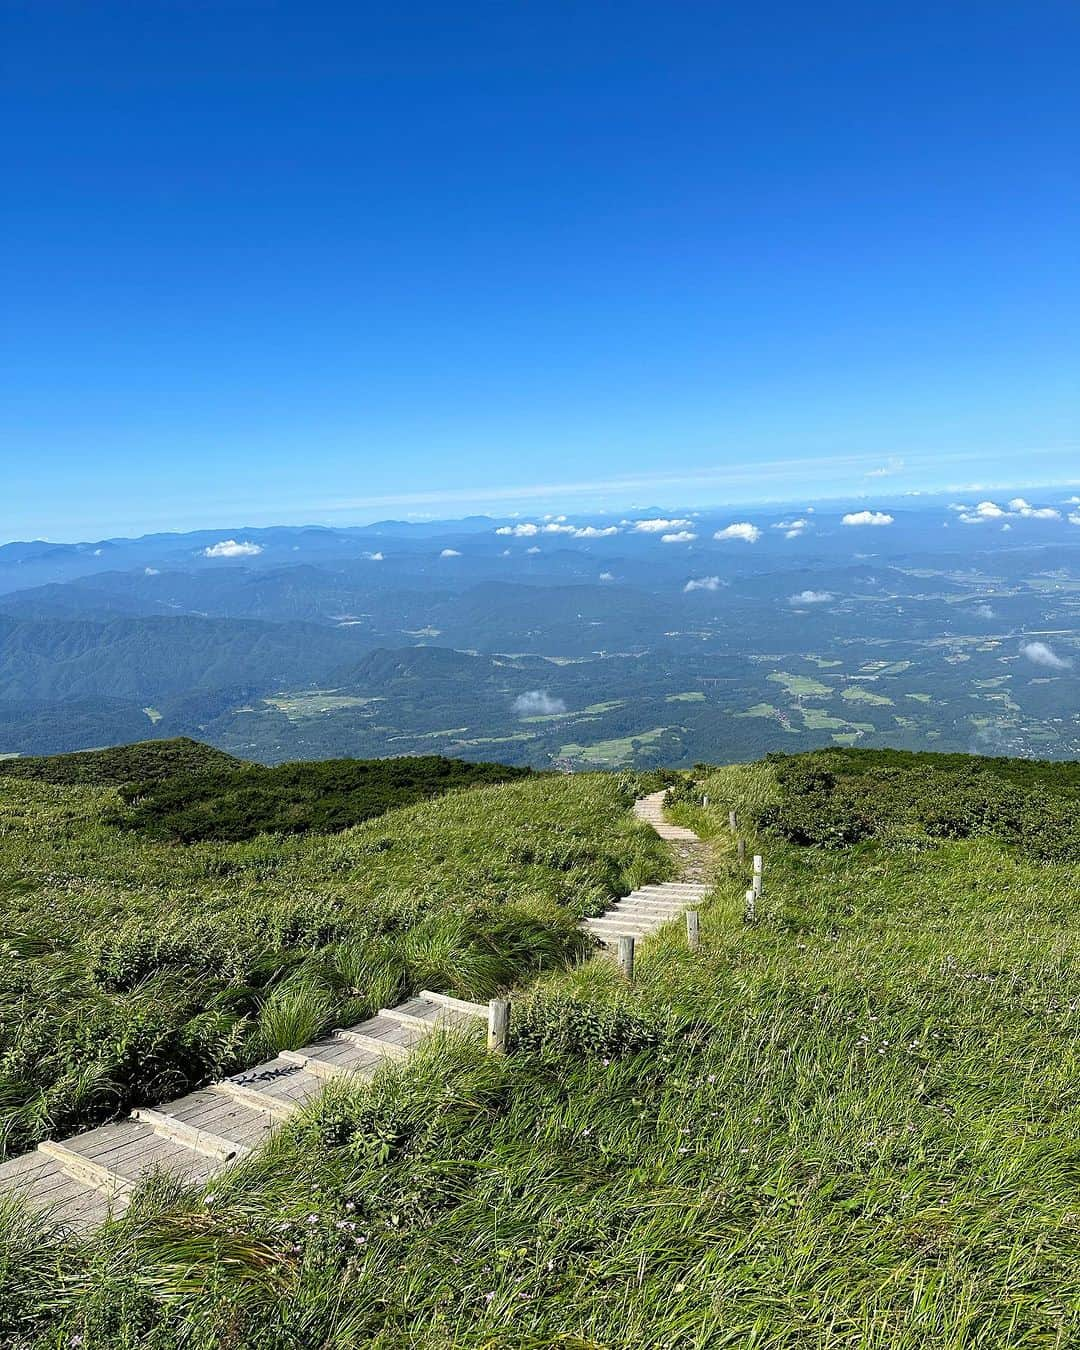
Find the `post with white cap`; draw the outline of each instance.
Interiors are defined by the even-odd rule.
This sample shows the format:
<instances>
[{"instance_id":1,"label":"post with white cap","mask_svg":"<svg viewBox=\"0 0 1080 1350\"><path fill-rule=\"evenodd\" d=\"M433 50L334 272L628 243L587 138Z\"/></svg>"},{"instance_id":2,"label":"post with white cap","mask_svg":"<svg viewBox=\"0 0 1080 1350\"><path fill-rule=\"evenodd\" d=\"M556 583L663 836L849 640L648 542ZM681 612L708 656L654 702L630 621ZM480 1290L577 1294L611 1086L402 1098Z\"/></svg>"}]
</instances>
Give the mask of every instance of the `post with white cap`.
<instances>
[{"instance_id":1,"label":"post with white cap","mask_svg":"<svg viewBox=\"0 0 1080 1350\"><path fill-rule=\"evenodd\" d=\"M763 893L763 859L761 855L754 855L753 860L753 873L752 884L755 897L760 898Z\"/></svg>"}]
</instances>

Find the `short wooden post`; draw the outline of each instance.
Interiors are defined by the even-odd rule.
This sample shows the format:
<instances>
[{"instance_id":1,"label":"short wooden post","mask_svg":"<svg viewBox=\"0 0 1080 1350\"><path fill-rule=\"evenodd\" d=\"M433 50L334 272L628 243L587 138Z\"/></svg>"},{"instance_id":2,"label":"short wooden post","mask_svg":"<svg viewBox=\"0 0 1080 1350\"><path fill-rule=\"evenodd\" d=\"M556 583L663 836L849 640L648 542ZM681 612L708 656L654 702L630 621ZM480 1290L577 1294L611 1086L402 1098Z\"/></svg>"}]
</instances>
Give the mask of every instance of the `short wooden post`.
<instances>
[{"instance_id":1,"label":"short wooden post","mask_svg":"<svg viewBox=\"0 0 1080 1350\"><path fill-rule=\"evenodd\" d=\"M760 897L763 892L763 860L761 855L754 855L753 862L753 872L752 885L755 896Z\"/></svg>"},{"instance_id":2,"label":"short wooden post","mask_svg":"<svg viewBox=\"0 0 1080 1350\"><path fill-rule=\"evenodd\" d=\"M692 952L700 949L699 915L696 910L687 910L686 915L686 926L688 947Z\"/></svg>"},{"instance_id":3,"label":"short wooden post","mask_svg":"<svg viewBox=\"0 0 1080 1350\"><path fill-rule=\"evenodd\" d=\"M737 859L740 864L745 862L746 850L746 840L740 837L737 841Z\"/></svg>"},{"instance_id":4,"label":"short wooden post","mask_svg":"<svg viewBox=\"0 0 1080 1350\"><path fill-rule=\"evenodd\" d=\"M734 833L737 829L737 814L735 810L730 810L728 814L728 821L731 832Z\"/></svg>"},{"instance_id":5,"label":"short wooden post","mask_svg":"<svg viewBox=\"0 0 1080 1350\"><path fill-rule=\"evenodd\" d=\"M503 1054L507 1051L510 1016L510 1001L503 999L494 999L489 1002L488 1027L488 1048L491 1052Z\"/></svg>"},{"instance_id":6,"label":"short wooden post","mask_svg":"<svg viewBox=\"0 0 1080 1350\"><path fill-rule=\"evenodd\" d=\"M703 808L707 808L709 805L709 798L706 793L702 798L702 804Z\"/></svg>"},{"instance_id":7,"label":"short wooden post","mask_svg":"<svg viewBox=\"0 0 1080 1350\"><path fill-rule=\"evenodd\" d=\"M633 983L634 969L635 941L634 936L625 934L619 936L618 949L618 964L625 979L629 982Z\"/></svg>"},{"instance_id":8,"label":"short wooden post","mask_svg":"<svg viewBox=\"0 0 1080 1350\"><path fill-rule=\"evenodd\" d=\"M754 923L756 916L756 905L757 893L751 888L746 891L745 896L744 923L749 924Z\"/></svg>"}]
</instances>

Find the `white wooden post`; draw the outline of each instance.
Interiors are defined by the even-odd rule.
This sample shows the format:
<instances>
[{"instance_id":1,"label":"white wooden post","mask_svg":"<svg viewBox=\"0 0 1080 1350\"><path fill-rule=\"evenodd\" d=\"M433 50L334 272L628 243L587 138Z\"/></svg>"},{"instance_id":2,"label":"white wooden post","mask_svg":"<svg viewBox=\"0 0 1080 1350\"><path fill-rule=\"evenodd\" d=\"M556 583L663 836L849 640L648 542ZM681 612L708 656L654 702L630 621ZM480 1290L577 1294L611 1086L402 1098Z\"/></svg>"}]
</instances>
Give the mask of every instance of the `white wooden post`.
<instances>
[{"instance_id":1,"label":"white wooden post","mask_svg":"<svg viewBox=\"0 0 1080 1350\"><path fill-rule=\"evenodd\" d=\"M761 855L754 855L753 862L753 876L752 883L754 892L756 897L760 897L763 893L763 860Z\"/></svg>"},{"instance_id":2,"label":"white wooden post","mask_svg":"<svg viewBox=\"0 0 1080 1350\"><path fill-rule=\"evenodd\" d=\"M699 915L696 910L688 910L686 914L686 925L688 946L691 951L696 951L700 949Z\"/></svg>"},{"instance_id":3,"label":"white wooden post","mask_svg":"<svg viewBox=\"0 0 1080 1350\"><path fill-rule=\"evenodd\" d=\"M510 1000L494 999L489 1002L488 1033L488 1048L490 1052L505 1054L507 1049L510 1015Z\"/></svg>"},{"instance_id":4,"label":"white wooden post","mask_svg":"<svg viewBox=\"0 0 1080 1350\"><path fill-rule=\"evenodd\" d=\"M756 916L756 905L757 893L751 888L746 891L745 896L744 921L747 925L754 923Z\"/></svg>"}]
</instances>

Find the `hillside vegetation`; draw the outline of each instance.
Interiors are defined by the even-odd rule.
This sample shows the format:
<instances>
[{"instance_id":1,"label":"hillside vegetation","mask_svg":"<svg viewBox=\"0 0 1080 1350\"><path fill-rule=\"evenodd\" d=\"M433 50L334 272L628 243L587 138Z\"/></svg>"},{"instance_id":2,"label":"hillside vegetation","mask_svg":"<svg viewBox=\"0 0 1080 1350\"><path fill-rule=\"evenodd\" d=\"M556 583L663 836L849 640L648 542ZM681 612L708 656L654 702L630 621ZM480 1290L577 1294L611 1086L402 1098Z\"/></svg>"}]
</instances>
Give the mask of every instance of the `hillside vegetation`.
<instances>
[{"instance_id":1,"label":"hillside vegetation","mask_svg":"<svg viewBox=\"0 0 1080 1350\"><path fill-rule=\"evenodd\" d=\"M641 949L632 992L605 961L545 973L515 1004L513 1053L500 1060L469 1038L433 1042L362 1089L338 1084L259 1154L215 1181L208 1194L150 1182L125 1216L95 1239L65 1252L46 1221L8 1218L0 1278L0 1329L23 1347L247 1347L514 1348L751 1347L755 1350L951 1350L1072 1345L1080 1336L1080 1232L1076 1220L1080 1037L1080 887L1074 867L1042 859L989 831L948 838L911 822L853 844L799 845L784 837L776 814L787 794L784 762L703 771L674 789L672 814L715 841L719 885L701 910L703 949L690 953L677 923ZM388 822L440 819L490 848L513 821L518 856L502 854L497 889L546 860L542 875L579 897L578 879L552 867L554 842L581 811L590 837L645 850L643 838L619 822L616 778L531 781L454 796L316 844L337 859L348 841L388 836ZM745 879L725 824L730 807L766 864L766 888L753 924L743 921ZM198 846L168 856L240 859L252 846ZM452 867L475 865L459 842ZM283 841L275 849L312 849L315 841ZM411 874L382 874L388 890ZM634 866L656 866L647 849Z\"/></svg>"},{"instance_id":2,"label":"hillside vegetation","mask_svg":"<svg viewBox=\"0 0 1080 1350\"><path fill-rule=\"evenodd\" d=\"M201 840L239 841L264 833L336 832L399 807L460 788L509 781L531 775L533 770L490 763L473 763L436 756L367 760L346 759L291 763L272 768L239 764L225 756L214 768L170 775L151 782L127 782L119 791L124 806L108 818L114 823L132 828L154 838L186 843Z\"/></svg>"},{"instance_id":3,"label":"hillside vegetation","mask_svg":"<svg viewBox=\"0 0 1080 1350\"><path fill-rule=\"evenodd\" d=\"M206 842L177 847L107 824L118 808L116 790L0 779L0 1153L9 1154L143 1103L167 1100L191 1086L310 1040L330 1026L353 1024L423 986L480 999L534 970L566 964L585 946L576 921L642 881L662 877L670 865L658 840L624 813L633 795L633 780L596 776L536 778L458 792L395 811L335 835L266 835L241 843Z\"/></svg>"},{"instance_id":4,"label":"hillside vegetation","mask_svg":"<svg viewBox=\"0 0 1080 1350\"><path fill-rule=\"evenodd\" d=\"M873 837L903 841L986 836L1000 839L1035 857L1064 862L1080 862L1080 763L1015 760L883 751L825 750L802 755L774 757L779 799L761 816L761 823L792 842L836 846L856 843Z\"/></svg>"},{"instance_id":5,"label":"hillside vegetation","mask_svg":"<svg viewBox=\"0 0 1080 1350\"><path fill-rule=\"evenodd\" d=\"M16 778L57 785L81 784L103 786L116 786L134 781L149 785L180 774L189 782L198 777L239 769L242 762L223 751L187 738L141 742L102 749L56 755L0 759L0 777Z\"/></svg>"}]
</instances>

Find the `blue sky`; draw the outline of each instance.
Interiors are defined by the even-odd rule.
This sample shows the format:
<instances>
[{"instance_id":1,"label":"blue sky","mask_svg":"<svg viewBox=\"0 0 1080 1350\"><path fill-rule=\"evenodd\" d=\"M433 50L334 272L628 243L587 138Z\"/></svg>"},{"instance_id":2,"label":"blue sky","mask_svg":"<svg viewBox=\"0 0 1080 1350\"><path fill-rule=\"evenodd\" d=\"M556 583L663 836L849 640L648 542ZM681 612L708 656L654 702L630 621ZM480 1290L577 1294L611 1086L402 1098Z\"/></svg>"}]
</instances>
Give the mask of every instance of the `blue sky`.
<instances>
[{"instance_id":1,"label":"blue sky","mask_svg":"<svg viewBox=\"0 0 1080 1350\"><path fill-rule=\"evenodd\" d=\"M1080 12L1074 3L860 4L520 4L62 3L45 0L5 12L0 283L6 298L0 389L0 537L79 537L236 521L349 523L391 515L674 501L704 504L872 492L884 467L891 492L969 483L1063 482L1080 478Z\"/></svg>"}]
</instances>

